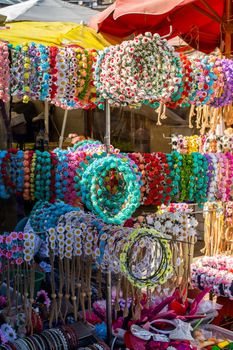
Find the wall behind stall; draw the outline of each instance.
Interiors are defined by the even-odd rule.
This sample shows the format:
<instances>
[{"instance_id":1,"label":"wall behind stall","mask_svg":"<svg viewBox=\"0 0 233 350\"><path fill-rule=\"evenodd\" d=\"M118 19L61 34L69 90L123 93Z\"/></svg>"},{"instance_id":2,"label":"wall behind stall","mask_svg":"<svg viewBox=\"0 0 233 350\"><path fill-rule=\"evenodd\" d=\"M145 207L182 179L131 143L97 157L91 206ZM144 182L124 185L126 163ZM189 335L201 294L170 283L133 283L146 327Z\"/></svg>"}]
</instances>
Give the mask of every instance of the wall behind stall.
<instances>
[{"instance_id":1,"label":"wall behind stall","mask_svg":"<svg viewBox=\"0 0 233 350\"><path fill-rule=\"evenodd\" d=\"M76 133L81 136L84 132L84 111L80 109L76 110L69 110L66 125L64 136L66 139L70 133ZM50 133L49 131L51 141L58 141L61 132L64 115L64 110L58 107L54 107L54 110L50 117ZM36 102L35 104L38 114L42 112L44 109L44 104L41 102Z\"/></svg>"}]
</instances>

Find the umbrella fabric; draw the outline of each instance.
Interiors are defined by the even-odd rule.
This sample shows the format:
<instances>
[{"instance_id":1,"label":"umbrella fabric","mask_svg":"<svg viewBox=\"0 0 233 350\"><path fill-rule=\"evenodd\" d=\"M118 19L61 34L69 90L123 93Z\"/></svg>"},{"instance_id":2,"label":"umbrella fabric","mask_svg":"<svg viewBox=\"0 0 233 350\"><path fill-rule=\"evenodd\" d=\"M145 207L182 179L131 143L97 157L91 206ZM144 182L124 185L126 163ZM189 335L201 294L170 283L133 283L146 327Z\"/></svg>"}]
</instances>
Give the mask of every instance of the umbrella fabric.
<instances>
[{"instance_id":1,"label":"umbrella fabric","mask_svg":"<svg viewBox=\"0 0 233 350\"><path fill-rule=\"evenodd\" d=\"M143 0L116 0L116 2L104 11L94 17L90 22L90 26L104 33L108 33L120 37L125 37L134 34L143 33L147 31L156 32L163 36L169 34L169 37L180 36L191 46L205 52L210 52L220 45L221 37L222 21L224 10L224 0L218 0ZM169 26L172 25L172 32L169 33Z\"/></svg>"},{"instance_id":2,"label":"umbrella fabric","mask_svg":"<svg viewBox=\"0 0 233 350\"><path fill-rule=\"evenodd\" d=\"M57 46L61 46L73 44L80 46L84 48L91 48L101 50L105 47L111 45L114 41L110 43L101 34L97 34L94 30L86 26L82 25L77 25L76 23L66 22L13 22L6 25L10 27L8 29L0 30L0 40L6 41L14 45L32 42L50 46L54 45Z\"/></svg>"}]
</instances>

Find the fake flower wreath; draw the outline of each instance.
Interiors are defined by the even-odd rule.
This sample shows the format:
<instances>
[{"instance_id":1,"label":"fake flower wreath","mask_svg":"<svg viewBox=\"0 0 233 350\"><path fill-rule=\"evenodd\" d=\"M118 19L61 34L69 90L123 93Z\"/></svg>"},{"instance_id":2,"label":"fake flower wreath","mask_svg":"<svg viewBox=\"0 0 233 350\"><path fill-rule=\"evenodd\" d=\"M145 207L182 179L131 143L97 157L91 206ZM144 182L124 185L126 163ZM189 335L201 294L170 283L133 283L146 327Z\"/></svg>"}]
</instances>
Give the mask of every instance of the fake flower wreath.
<instances>
[{"instance_id":1,"label":"fake flower wreath","mask_svg":"<svg viewBox=\"0 0 233 350\"><path fill-rule=\"evenodd\" d=\"M95 68L95 83L98 91L103 99L108 99L109 103L117 106L130 104L132 105L144 102L148 103L152 100L169 101L174 90L174 84L176 76L180 74L180 58L175 52L173 47L169 45L167 41L163 39L157 34L145 33L145 35L139 35L132 40L126 41L119 45L109 47L99 53Z\"/></svg>"}]
</instances>

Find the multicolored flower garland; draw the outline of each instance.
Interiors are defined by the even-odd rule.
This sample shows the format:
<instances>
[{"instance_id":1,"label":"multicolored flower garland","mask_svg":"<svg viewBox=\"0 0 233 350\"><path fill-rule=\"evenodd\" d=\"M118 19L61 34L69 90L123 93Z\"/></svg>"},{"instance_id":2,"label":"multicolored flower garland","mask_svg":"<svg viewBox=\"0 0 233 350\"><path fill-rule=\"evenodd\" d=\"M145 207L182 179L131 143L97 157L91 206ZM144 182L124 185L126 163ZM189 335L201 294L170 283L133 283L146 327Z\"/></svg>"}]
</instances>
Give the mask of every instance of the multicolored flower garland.
<instances>
[{"instance_id":1,"label":"multicolored flower garland","mask_svg":"<svg viewBox=\"0 0 233 350\"><path fill-rule=\"evenodd\" d=\"M183 154L189 154L194 152L207 153L220 153L231 152L233 147L233 135L227 135L220 136L211 134L209 135L194 135L190 136L176 135L172 135L171 140L172 150L175 150Z\"/></svg>"},{"instance_id":2,"label":"multicolored flower garland","mask_svg":"<svg viewBox=\"0 0 233 350\"><path fill-rule=\"evenodd\" d=\"M126 41L119 45L110 47L101 52L97 60L95 74L95 84L102 98L109 100L110 104L121 105L142 103L143 101L158 100L166 101L169 100L174 89L173 87L176 76L180 74L180 64L178 55L174 51L172 47L168 45L166 40L161 39L158 34L147 33L144 35L139 35L130 41Z\"/></svg>"},{"instance_id":3,"label":"multicolored flower garland","mask_svg":"<svg viewBox=\"0 0 233 350\"><path fill-rule=\"evenodd\" d=\"M233 297L232 285L233 281L233 274L232 265L233 261L231 256L217 255L213 257L207 256L199 259L194 263L192 265L192 282L193 286L202 290L205 288L211 288L211 290L215 295L220 296L229 297L232 301Z\"/></svg>"},{"instance_id":4,"label":"multicolored flower garland","mask_svg":"<svg viewBox=\"0 0 233 350\"><path fill-rule=\"evenodd\" d=\"M10 44L9 48L11 52L12 64L10 69L8 58L8 46L2 42L1 46L3 51L2 56L2 64L5 68L4 69L3 83L4 87L2 98L9 101L8 89L6 85L10 83L10 93L20 98L26 103L31 99L46 101L50 102L65 109L83 108L86 109L96 107L95 103L96 97L93 81L93 64L95 60L96 50L85 50L86 68L83 67L84 63L82 55L80 57L80 50L84 51L83 49L75 48L66 48L48 47L40 44L32 43L27 43L14 47ZM82 93L77 89L78 84L82 85ZM82 81L82 74L85 81ZM11 77L9 74L11 68Z\"/></svg>"},{"instance_id":5,"label":"multicolored flower garland","mask_svg":"<svg viewBox=\"0 0 233 350\"><path fill-rule=\"evenodd\" d=\"M88 209L90 209L106 222L114 224L121 224L128 218L129 218L139 205L140 201L140 182L136 174L131 171L126 158L126 161L124 161L111 155L110 156L96 160L84 171L81 182L82 201L84 202ZM110 176L110 172L119 173L117 192L113 193L109 188L105 187L104 182L107 176Z\"/></svg>"},{"instance_id":6,"label":"multicolored flower garland","mask_svg":"<svg viewBox=\"0 0 233 350\"><path fill-rule=\"evenodd\" d=\"M145 33L119 45L109 47L97 53L96 51L77 47L70 47L60 48L43 46L32 42L14 47L2 42L0 49L1 63L3 73L0 84L0 94L5 102L10 98L9 94L16 96L26 102L32 99L46 100L65 109L83 108L85 109L99 107L104 109L104 100L108 99L109 103L117 106L126 105L137 106L144 103L156 109L160 103L172 108L180 106L201 106L206 105L217 108L231 104L233 100L232 61L214 56L204 56L188 58L182 54L176 53L166 40L161 38L158 34ZM9 49L11 53L12 65L9 64Z\"/></svg>"},{"instance_id":7,"label":"multicolored flower garland","mask_svg":"<svg viewBox=\"0 0 233 350\"><path fill-rule=\"evenodd\" d=\"M120 262L121 270L126 274L129 281L135 286L139 288L148 287L153 287L164 284L172 275L171 259L172 255L167 239L165 241L158 231L151 229L138 229L131 232L127 238L127 242L124 246L120 254ZM138 258L139 251L144 248L147 249L147 253L140 262L136 268L134 265ZM159 249L159 256L155 257L155 251L157 255ZM155 242L158 243L158 246L154 246ZM154 257L156 262L154 267Z\"/></svg>"},{"instance_id":8,"label":"multicolored flower garland","mask_svg":"<svg viewBox=\"0 0 233 350\"><path fill-rule=\"evenodd\" d=\"M0 198L9 198L10 194L23 195L25 200L48 200L63 199L71 205L81 205L82 202L101 216L103 220L108 220L109 215L117 220L121 217L121 223L130 217L139 204L139 196L141 205L154 205L158 206L172 202L193 202L202 205L207 201L221 200L225 202L233 199L232 192L233 157L230 152L214 154L203 154L196 152L184 154L175 151L170 154L156 153L148 154L144 153L123 154L111 146L111 153L108 157L104 145L90 141L83 142L67 151L59 150L52 152L29 151L25 152L13 149L6 151L0 151Z\"/></svg>"}]
</instances>

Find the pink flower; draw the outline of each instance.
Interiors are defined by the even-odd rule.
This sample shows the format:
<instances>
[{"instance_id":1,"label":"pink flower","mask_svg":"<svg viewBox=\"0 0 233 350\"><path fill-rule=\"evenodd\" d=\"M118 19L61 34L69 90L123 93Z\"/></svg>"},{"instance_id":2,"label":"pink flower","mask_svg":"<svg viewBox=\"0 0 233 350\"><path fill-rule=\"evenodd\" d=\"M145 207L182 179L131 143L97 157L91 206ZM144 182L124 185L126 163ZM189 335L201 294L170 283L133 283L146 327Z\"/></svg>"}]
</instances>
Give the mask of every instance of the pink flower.
<instances>
[{"instance_id":1,"label":"pink flower","mask_svg":"<svg viewBox=\"0 0 233 350\"><path fill-rule=\"evenodd\" d=\"M13 240L17 239L17 235L18 236L16 232L12 232L10 236L13 238L11 239L15 239Z\"/></svg>"},{"instance_id":2,"label":"pink flower","mask_svg":"<svg viewBox=\"0 0 233 350\"><path fill-rule=\"evenodd\" d=\"M9 259L13 258L12 257L12 253L13 252L10 251L6 252L6 257Z\"/></svg>"},{"instance_id":3,"label":"pink flower","mask_svg":"<svg viewBox=\"0 0 233 350\"><path fill-rule=\"evenodd\" d=\"M12 237L10 235L6 237L6 242L7 244L11 244L12 242Z\"/></svg>"},{"instance_id":4,"label":"pink flower","mask_svg":"<svg viewBox=\"0 0 233 350\"><path fill-rule=\"evenodd\" d=\"M16 259L16 263L17 265L21 265L23 263L23 259L20 257Z\"/></svg>"},{"instance_id":5,"label":"pink flower","mask_svg":"<svg viewBox=\"0 0 233 350\"><path fill-rule=\"evenodd\" d=\"M24 238L24 234L21 232L19 232L18 234L18 238L21 242Z\"/></svg>"}]
</instances>

